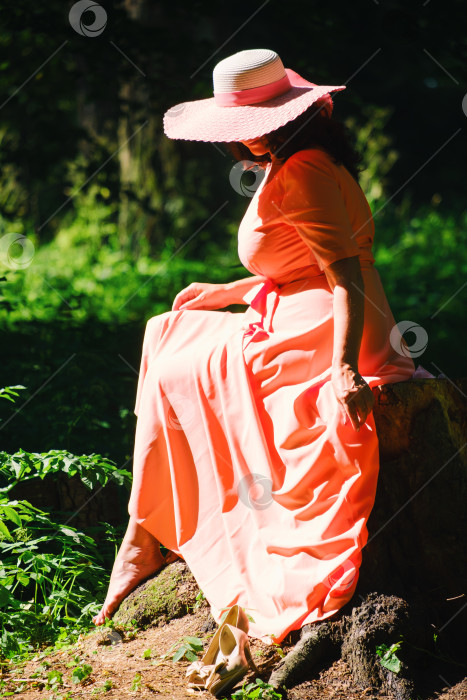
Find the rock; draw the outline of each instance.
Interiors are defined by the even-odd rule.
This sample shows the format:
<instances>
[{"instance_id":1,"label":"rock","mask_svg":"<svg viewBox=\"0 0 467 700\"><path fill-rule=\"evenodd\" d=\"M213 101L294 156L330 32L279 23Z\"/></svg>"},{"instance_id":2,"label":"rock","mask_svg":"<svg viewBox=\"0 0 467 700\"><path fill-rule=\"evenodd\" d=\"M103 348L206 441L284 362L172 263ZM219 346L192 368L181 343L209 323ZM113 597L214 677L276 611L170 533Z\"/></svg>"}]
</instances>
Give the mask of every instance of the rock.
<instances>
[{"instance_id":1,"label":"rock","mask_svg":"<svg viewBox=\"0 0 467 700\"><path fill-rule=\"evenodd\" d=\"M145 627L150 625L159 626L165 624L171 620L183 616L192 610L196 602L196 595L200 592L196 582L186 564L181 561L177 561L160 570L154 577L137 587L121 604L113 619L116 625L127 625L134 619L138 627Z\"/></svg>"}]
</instances>

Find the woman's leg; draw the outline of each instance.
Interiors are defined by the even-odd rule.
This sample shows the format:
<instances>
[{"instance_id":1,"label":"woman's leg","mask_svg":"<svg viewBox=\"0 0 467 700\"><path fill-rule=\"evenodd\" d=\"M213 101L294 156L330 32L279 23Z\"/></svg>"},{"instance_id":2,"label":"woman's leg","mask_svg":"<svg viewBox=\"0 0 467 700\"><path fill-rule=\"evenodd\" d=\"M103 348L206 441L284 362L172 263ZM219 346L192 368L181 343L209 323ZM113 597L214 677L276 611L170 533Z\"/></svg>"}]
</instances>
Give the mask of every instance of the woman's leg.
<instances>
[{"instance_id":1,"label":"woman's leg","mask_svg":"<svg viewBox=\"0 0 467 700\"><path fill-rule=\"evenodd\" d=\"M143 580L160 569L165 564L177 558L171 551L165 559L160 550L160 544L157 539L130 517L129 524L116 558L112 571L106 598L101 611L92 619L96 626L104 624L106 618L110 617L125 597Z\"/></svg>"}]
</instances>

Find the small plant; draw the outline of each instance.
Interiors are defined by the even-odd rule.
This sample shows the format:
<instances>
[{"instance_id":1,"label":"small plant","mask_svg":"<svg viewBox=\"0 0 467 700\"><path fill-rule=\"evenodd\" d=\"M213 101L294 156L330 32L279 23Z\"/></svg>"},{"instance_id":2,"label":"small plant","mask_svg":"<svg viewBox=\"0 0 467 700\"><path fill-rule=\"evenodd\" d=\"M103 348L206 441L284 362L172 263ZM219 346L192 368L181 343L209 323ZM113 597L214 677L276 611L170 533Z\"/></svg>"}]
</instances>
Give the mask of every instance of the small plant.
<instances>
[{"instance_id":1,"label":"small plant","mask_svg":"<svg viewBox=\"0 0 467 700\"><path fill-rule=\"evenodd\" d=\"M282 692L278 689L259 679L255 679L253 683L244 684L241 689L234 692L231 696L231 700L281 700L283 696Z\"/></svg>"},{"instance_id":2,"label":"small plant","mask_svg":"<svg viewBox=\"0 0 467 700\"><path fill-rule=\"evenodd\" d=\"M141 675L140 673L136 673L133 679L131 686L131 691L132 691L136 692L140 690L141 684Z\"/></svg>"},{"instance_id":3,"label":"small plant","mask_svg":"<svg viewBox=\"0 0 467 700\"><path fill-rule=\"evenodd\" d=\"M142 658L146 660L151 659L152 652L153 651L149 648L145 650L142 655Z\"/></svg>"},{"instance_id":4,"label":"small plant","mask_svg":"<svg viewBox=\"0 0 467 700\"><path fill-rule=\"evenodd\" d=\"M402 643L400 640L399 642L392 644L389 648L387 645L383 644L376 647L376 654L380 657L379 661L383 667L397 674L400 672L401 666L401 662L396 653L400 647Z\"/></svg>"},{"instance_id":5,"label":"small plant","mask_svg":"<svg viewBox=\"0 0 467 700\"><path fill-rule=\"evenodd\" d=\"M74 684L82 683L88 679L91 674L93 670L91 666L87 664L83 664L82 666L78 666L74 669L72 673L71 680Z\"/></svg>"},{"instance_id":6,"label":"small plant","mask_svg":"<svg viewBox=\"0 0 467 700\"><path fill-rule=\"evenodd\" d=\"M61 673L57 670L53 670L48 673L47 680L47 688L56 691L59 686L63 685L63 677Z\"/></svg>"},{"instance_id":7,"label":"small plant","mask_svg":"<svg viewBox=\"0 0 467 700\"><path fill-rule=\"evenodd\" d=\"M205 599L204 593L200 590L196 596L195 601L195 602L193 606L193 611L198 610L201 606L202 603Z\"/></svg>"},{"instance_id":8,"label":"small plant","mask_svg":"<svg viewBox=\"0 0 467 700\"><path fill-rule=\"evenodd\" d=\"M268 635L271 637L274 646L277 653L281 658L285 658L285 653L279 643L275 641L275 635L273 634Z\"/></svg>"},{"instance_id":9,"label":"small plant","mask_svg":"<svg viewBox=\"0 0 467 700\"><path fill-rule=\"evenodd\" d=\"M154 665L158 665L164 662L164 660L171 656L173 662L177 662L183 659L185 659L191 662L197 660L199 652L203 651L203 641L199 638L188 636L184 636L181 640L173 644L169 649L167 653L161 656L161 660L153 663Z\"/></svg>"},{"instance_id":10,"label":"small plant","mask_svg":"<svg viewBox=\"0 0 467 700\"><path fill-rule=\"evenodd\" d=\"M108 692L112 689L112 681L110 680L106 680L102 687L98 687L93 689L92 694L95 695Z\"/></svg>"}]
</instances>

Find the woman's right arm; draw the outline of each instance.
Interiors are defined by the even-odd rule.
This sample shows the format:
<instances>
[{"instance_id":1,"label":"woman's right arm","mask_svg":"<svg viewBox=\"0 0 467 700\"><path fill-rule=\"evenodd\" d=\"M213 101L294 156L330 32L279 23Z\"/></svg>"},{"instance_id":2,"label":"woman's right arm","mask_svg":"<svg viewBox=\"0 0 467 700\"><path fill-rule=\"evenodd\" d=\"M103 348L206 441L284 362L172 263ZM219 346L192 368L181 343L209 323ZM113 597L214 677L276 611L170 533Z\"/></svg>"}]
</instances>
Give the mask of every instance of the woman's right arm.
<instances>
[{"instance_id":1,"label":"woman's right arm","mask_svg":"<svg viewBox=\"0 0 467 700\"><path fill-rule=\"evenodd\" d=\"M267 278L263 276L256 275L225 284L227 290L232 293L236 301L230 303L245 304L244 297L252 288L258 284L266 282Z\"/></svg>"},{"instance_id":2,"label":"woman's right arm","mask_svg":"<svg viewBox=\"0 0 467 700\"><path fill-rule=\"evenodd\" d=\"M249 304L244 299L245 295L255 286L266 281L267 278L262 276L253 276L223 284L197 283L193 283L178 293L175 298L173 303L172 310L185 309L199 309L208 310L219 309L234 304Z\"/></svg>"}]
</instances>

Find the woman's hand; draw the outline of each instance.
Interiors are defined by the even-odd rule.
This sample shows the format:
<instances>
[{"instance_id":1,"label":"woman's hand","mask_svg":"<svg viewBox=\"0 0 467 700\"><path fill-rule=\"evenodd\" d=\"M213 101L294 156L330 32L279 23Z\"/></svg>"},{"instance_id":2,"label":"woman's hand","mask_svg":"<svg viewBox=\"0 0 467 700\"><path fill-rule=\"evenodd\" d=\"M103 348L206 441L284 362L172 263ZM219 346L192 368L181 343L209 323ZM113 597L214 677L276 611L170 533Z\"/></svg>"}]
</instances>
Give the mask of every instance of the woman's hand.
<instances>
[{"instance_id":1,"label":"woman's hand","mask_svg":"<svg viewBox=\"0 0 467 700\"><path fill-rule=\"evenodd\" d=\"M332 384L337 399L341 406L345 416L349 418L354 429L358 431L360 426L364 424L374 405L374 396L369 386L361 376L358 371L353 369L350 365L340 365L332 369Z\"/></svg>"},{"instance_id":2,"label":"woman's hand","mask_svg":"<svg viewBox=\"0 0 467 700\"><path fill-rule=\"evenodd\" d=\"M225 284L199 283L195 282L179 292L176 296L173 303L172 310L185 309L198 309L209 310L223 308L235 302L234 296Z\"/></svg>"}]
</instances>

